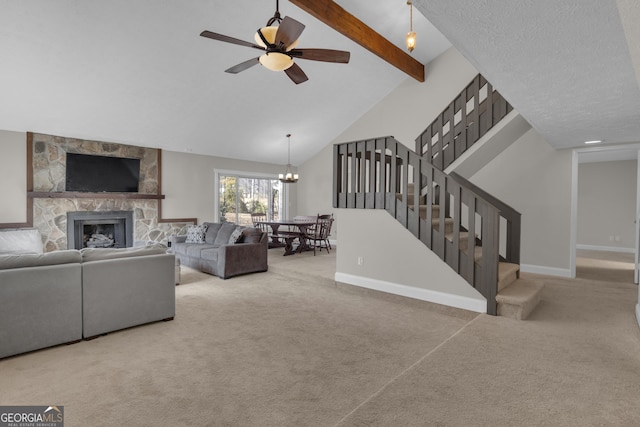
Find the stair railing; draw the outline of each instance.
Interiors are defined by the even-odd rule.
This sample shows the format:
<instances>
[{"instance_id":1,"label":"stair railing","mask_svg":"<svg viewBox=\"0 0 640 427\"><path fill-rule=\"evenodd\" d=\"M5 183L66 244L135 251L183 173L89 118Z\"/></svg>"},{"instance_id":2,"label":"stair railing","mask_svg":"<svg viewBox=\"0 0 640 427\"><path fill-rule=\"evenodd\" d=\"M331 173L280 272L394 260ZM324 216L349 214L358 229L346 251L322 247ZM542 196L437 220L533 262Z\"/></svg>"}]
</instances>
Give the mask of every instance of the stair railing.
<instances>
[{"instance_id":1,"label":"stair railing","mask_svg":"<svg viewBox=\"0 0 640 427\"><path fill-rule=\"evenodd\" d=\"M420 154L426 156L437 169L444 170L483 136L498 122L508 114L513 108L492 86L482 75L478 74L469 84L430 125L425 129L415 141L416 146L415 151Z\"/></svg>"},{"instance_id":2,"label":"stair railing","mask_svg":"<svg viewBox=\"0 0 640 427\"><path fill-rule=\"evenodd\" d=\"M454 179L432 165L424 158L389 136L380 138L334 145L333 207L340 208L385 209L487 299L487 313L495 315L497 310L495 298L497 294L500 232L500 210L476 189L459 179ZM452 231L447 234L447 218L453 221ZM515 231L517 227L506 227L507 234ZM409 193L411 188L415 188L413 196Z\"/></svg>"},{"instance_id":3,"label":"stair railing","mask_svg":"<svg viewBox=\"0 0 640 427\"><path fill-rule=\"evenodd\" d=\"M515 264L520 264L521 225L521 214L513 208L494 196L488 193L453 171L449 176L461 185L468 188L498 209L500 215L502 235L506 238L500 241L501 248L499 252L503 261Z\"/></svg>"}]
</instances>

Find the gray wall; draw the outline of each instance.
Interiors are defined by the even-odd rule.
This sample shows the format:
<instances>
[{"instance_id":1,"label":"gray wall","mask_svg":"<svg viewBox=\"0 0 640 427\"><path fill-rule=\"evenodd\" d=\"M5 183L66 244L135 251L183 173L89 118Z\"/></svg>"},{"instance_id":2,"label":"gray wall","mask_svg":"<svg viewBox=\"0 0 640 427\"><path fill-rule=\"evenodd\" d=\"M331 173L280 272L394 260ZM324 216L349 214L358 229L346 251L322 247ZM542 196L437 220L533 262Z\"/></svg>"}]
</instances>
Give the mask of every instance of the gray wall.
<instances>
[{"instance_id":1,"label":"gray wall","mask_svg":"<svg viewBox=\"0 0 640 427\"><path fill-rule=\"evenodd\" d=\"M415 149L415 139L475 76L477 71L457 50L450 48L427 66L425 70L425 83L420 83L409 77L379 103L375 105L349 128L345 130L314 157L299 167L301 176L298 186L299 196L297 200L297 211L301 214L309 214L334 212L332 204L333 168L333 144L391 135L411 149ZM337 215L332 236L339 239L340 221Z\"/></svg>"},{"instance_id":2,"label":"gray wall","mask_svg":"<svg viewBox=\"0 0 640 427\"><path fill-rule=\"evenodd\" d=\"M163 202L163 218L187 218L196 217L199 222L215 220L214 204L215 173L216 169L253 172L276 175L284 171L284 166L257 162L253 162L163 150L163 160L162 189L167 198ZM0 201L0 223L26 222L26 133L18 132L0 131ZM290 200L296 201L297 185L289 185L290 193ZM290 207L290 215L296 215L297 204L293 202Z\"/></svg>"},{"instance_id":3,"label":"gray wall","mask_svg":"<svg viewBox=\"0 0 640 427\"><path fill-rule=\"evenodd\" d=\"M24 223L26 220L26 157L26 133L20 132L0 131L0 223Z\"/></svg>"},{"instance_id":4,"label":"gray wall","mask_svg":"<svg viewBox=\"0 0 640 427\"><path fill-rule=\"evenodd\" d=\"M565 276L570 275L571 186L572 156L570 151L556 151L534 130L530 130L472 177L473 182L506 202L522 213L522 270ZM344 142L388 135L393 135L401 142L413 149L415 137L426 127L475 75L477 71L454 49L450 49L429 65L425 83L420 84L409 79L341 134L333 143ZM332 148L328 147L299 168L302 174L298 204L299 211L331 211L332 173ZM355 270L363 276L374 277L377 273L369 264ZM349 244L340 238L342 212L337 212L337 238L341 248ZM340 267L353 264L353 253L343 264L340 251L338 257ZM356 211L364 223L370 212ZM382 244L378 249L385 250Z\"/></svg>"},{"instance_id":5,"label":"gray wall","mask_svg":"<svg viewBox=\"0 0 640 427\"><path fill-rule=\"evenodd\" d=\"M385 211L345 209L338 209L336 215L338 249L337 254L337 280L370 288L372 283L390 291L402 290L412 287L423 293L417 297L431 301L481 311L486 309L486 302L479 294ZM415 139L426 127L476 75L477 71L454 49L450 49L428 65L426 72L426 81L421 84L409 78L347 129L323 151L300 167L301 175L314 178L308 181L301 179L298 202L299 210L314 208L322 211L331 209L332 173L332 144L389 135L413 149ZM363 257L363 265L358 265L358 257ZM470 301L476 308L464 305Z\"/></svg>"},{"instance_id":6,"label":"gray wall","mask_svg":"<svg viewBox=\"0 0 640 427\"><path fill-rule=\"evenodd\" d=\"M531 129L470 179L474 183L511 206L522 214L521 269L526 271L565 276L570 276L571 236L571 192L572 152L568 150L554 150L535 130Z\"/></svg>"},{"instance_id":7,"label":"gray wall","mask_svg":"<svg viewBox=\"0 0 640 427\"><path fill-rule=\"evenodd\" d=\"M578 206L577 243L578 247L610 249L618 248L635 251L635 237L636 228L635 224L637 184L637 160L625 160L590 163L580 163L578 170Z\"/></svg>"},{"instance_id":8,"label":"gray wall","mask_svg":"<svg viewBox=\"0 0 640 427\"><path fill-rule=\"evenodd\" d=\"M163 203L163 218L182 218L197 217L199 222L214 221L217 217L214 207L215 177L216 170L245 171L251 173L272 174L276 176L284 171L284 166L257 162L252 162L218 157L168 151L163 150L162 179L162 190L166 197ZM296 184L288 184L290 193L290 199L295 201L297 190ZM291 203L289 213L292 217L297 211L296 203Z\"/></svg>"}]
</instances>

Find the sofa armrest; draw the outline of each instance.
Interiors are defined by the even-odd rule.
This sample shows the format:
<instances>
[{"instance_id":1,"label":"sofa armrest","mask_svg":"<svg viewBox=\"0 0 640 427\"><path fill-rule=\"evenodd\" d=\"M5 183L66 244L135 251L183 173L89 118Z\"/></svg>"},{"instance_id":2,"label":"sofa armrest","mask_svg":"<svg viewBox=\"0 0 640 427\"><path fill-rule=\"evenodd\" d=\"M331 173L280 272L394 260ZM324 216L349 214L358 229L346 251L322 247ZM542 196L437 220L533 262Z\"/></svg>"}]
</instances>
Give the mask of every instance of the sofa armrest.
<instances>
[{"instance_id":1,"label":"sofa armrest","mask_svg":"<svg viewBox=\"0 0 640 427\"><path fill-rule=\"evenodd\" d=\"M223 245L219 248L218 263L218 271L221 278L225 279L242 274L267 271L268 267L268 259L267 255L268 249L268 245L266 233L263 233L260 243L244 243Z\"/></svg>"}]
</instances>

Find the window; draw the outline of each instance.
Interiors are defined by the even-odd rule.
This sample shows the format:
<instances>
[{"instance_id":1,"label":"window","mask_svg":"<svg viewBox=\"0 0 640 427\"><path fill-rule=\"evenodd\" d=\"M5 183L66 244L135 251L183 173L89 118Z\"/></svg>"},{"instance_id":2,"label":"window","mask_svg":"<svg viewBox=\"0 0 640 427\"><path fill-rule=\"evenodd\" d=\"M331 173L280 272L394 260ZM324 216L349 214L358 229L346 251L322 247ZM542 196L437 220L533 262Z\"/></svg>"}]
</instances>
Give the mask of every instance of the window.
<instances>
[{"instance_id":1,"label":"window","mask_svg":"<svg viewBox=\"0 0 640 427\"><path fill-rule=\"evenodd\" d=\"M218 216L220 222L229 221L241 225L252 225L251 213L266 213L269 220L282 218L283 208L286 204L284 186L277 178L269 176L253 176L240 172L221 171L216 173L217 201Z\"/></svg>"}]
</instances>

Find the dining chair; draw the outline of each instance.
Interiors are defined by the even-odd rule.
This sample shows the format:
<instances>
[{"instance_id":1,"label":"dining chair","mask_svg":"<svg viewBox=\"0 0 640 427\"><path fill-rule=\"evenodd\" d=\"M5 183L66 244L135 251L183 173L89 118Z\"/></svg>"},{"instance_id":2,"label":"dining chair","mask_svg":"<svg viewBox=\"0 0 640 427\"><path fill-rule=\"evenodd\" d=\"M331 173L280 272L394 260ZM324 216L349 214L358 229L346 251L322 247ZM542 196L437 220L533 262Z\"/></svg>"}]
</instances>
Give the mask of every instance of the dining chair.
<instances>
[{"instance_id":1,"label":"dining chair","mask_svg":"<svg viewBox=\"0 0 640 427\"><path fill-rule=\"evenodd\" d=\"M309 243L309 246L313 247L315 257L317 248L320 252L324 246L329 254L331 247L329 237L333 221L333 215L317 215L315 229L307 234L307 239Z\"/></svg>"},{"instance_id":2,"label":"dining chair","mask_svg":"<svg viewBox=\"0 0 640 427\"><path fill-rule=\"evenodd\" d=\"M318 216L318 219L323 220L331 220L329 224L329 228L327 232L327 236L326 243L327 244L329 249L332 249L330 242L328 238L330 234L333 221L333 214L323 214Z\"/></svg>"},{"instance_id":3,"label":"dining chair","mask_svg":"<svg viewBox=\"0 0 640 427\"><path fill-rule=\"evenodd\" d=\"M254 228L257 228L264 232L269 232L269 226L263 223L261 225L259 222L268 220L267 219L267 217L266 213L251 213L251 217L252 223Z\"/></svg>"}]
</instances>

